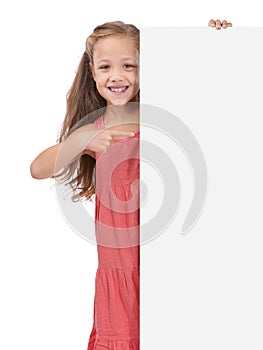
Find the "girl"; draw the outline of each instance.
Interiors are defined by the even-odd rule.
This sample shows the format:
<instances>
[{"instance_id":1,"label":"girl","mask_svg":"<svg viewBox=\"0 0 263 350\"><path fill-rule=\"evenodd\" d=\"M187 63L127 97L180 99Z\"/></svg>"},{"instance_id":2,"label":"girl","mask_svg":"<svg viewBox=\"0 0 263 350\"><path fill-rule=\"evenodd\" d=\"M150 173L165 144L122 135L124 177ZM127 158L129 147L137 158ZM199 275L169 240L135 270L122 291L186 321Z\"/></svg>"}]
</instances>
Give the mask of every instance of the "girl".
<instances>
[{"instance_id":1,"label":"girl","mask_svg":"<svg viewBox=\"0 0 263 350\"><path fill-rule=\"evenodd\" d=\"M40 153L32 163L30 168L32 177L42 179L50 177L58 178L72 186L75 200L84 199L89 200L95 193L95 222L98 257L98 268L96 273L94 307L94 321L88 344L88 350L139 350L139 227L140 223L139 204L139 172L139 31L135 26L118 21L97 26L86 42L86 49L81 60L72 86L67 96L67 111L61 130L58 143ZM226 28L227 24L223 20L222 24L211 20L209 26Z\"/></svg>"},{"instance_id":2,"label":"girl","mask_svg":"<svg viewBox=\"0 0 263 350\"><path fill-rule=\"evenodd\" d=\"M88 344L88 350L114 349L139 350L139 208L139 182L134 180L139 179L139 43L139 31L135 26L118 21L106 23L95 28L86 41L86 48L78 68L75 79L67 97L67 112L61 131L58 144L43 151L31 164L31 174L35 178L57 177L71 184L75 199L89 199L96 192L95 213L95 221L99 268L96 273L94 307L94 321ZM93 180L95 164L96 168L95 184Z\"/></svg>"}]
</instances>

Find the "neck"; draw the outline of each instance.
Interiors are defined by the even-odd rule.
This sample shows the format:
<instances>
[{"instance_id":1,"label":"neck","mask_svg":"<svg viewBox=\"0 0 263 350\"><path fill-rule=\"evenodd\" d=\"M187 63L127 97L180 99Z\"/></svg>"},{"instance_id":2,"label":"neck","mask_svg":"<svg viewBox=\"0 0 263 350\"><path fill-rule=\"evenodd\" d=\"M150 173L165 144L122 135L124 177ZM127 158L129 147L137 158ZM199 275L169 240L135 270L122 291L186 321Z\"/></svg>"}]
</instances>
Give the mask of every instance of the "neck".
<instances>
[{"instance_id":1,"label":"neck","mask_svg":"<svg viewBox=\"0 0 263 350\"><path fill-rule=\"evenodd\" d=\"M113 105L107 106L106 111L104 115L104 123L106 127L110 127L117 124L124 123L139 123L139 103L135 102L130 102L124 105Z\"/></svg>"}]
</instances>

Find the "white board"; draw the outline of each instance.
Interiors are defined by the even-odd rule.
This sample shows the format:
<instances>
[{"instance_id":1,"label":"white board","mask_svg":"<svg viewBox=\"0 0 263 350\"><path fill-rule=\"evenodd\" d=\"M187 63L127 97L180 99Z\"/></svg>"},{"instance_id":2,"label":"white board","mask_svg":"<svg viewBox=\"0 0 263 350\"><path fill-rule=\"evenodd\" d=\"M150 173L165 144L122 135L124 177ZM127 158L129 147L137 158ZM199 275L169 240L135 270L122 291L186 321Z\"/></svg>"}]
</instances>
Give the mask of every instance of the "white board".
<instances>
[{"instance_id":1,"label":"white board","mask_svg":"<svg viewBox=\"0 0 263 350\"><path fill-rule=\"evenodd\" d=\"M262 128L263 106L262 102L263 60L262 40L263 28L234 28L218 31L210 28L180 27L144 27L141 31L141 103L162 109L175 116L174 127L166 134L165 113L160 114L164 128L156 128L158 113L153 113L152 129L149 125L149 115L141 113L141 142L147 141L154 153L156 145L172 159L180 180L181 200L175 220L157 237L143 244L141 248L141 349L178 349L182 350L203 349L262 349L263 305L262 297L263 293L262 275L263 263L263 226L262 219L263 177L262 154L263 147ZM191 131L203 154L207 172L207 191L203 209L190 231L184 235L180 233L196 190L193 166L180 144L169 136L176 134L177 118ZM154 220L165 201L161 194L172 189L162 179L166 171L165 167L155 168L145 159L141 164L141 178L148 190L148 200L141 209L141 222L146 223Z\"/></svg>"}]
</instances>

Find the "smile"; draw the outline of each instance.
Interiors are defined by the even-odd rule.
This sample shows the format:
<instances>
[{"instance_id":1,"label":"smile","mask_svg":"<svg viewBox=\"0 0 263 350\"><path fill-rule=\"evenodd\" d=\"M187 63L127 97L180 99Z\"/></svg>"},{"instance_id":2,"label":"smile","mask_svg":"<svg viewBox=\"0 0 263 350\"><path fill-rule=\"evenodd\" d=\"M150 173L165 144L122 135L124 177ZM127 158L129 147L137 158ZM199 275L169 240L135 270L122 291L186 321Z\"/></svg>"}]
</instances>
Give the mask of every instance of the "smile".
<instances>
[{"instance_id":1,"label":"smile","mask_svg":"<svg viewBox=\"0 0 263 350\"><path fill-rule=\"evenodd\" d=\"M128 86L124 86L120 87L109 87L109 90L114 93L120 94L124 92L128 89Z\"/></svg>"}]
</instances>

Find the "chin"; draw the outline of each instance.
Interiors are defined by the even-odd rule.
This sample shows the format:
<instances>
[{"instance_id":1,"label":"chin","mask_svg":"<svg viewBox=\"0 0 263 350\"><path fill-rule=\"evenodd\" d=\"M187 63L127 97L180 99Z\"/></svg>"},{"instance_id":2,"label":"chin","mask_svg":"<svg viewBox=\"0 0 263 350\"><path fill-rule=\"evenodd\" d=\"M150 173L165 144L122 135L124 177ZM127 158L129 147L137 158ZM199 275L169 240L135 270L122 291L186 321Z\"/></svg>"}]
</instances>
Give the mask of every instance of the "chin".
<instances>
[{"instance_id":1,"label":"chin","mask_svg":"<svg viewBox=\"0 0 263 350\"><path fill-rule=\"evenodd\" d=\"M117 106L122 106L126 105L129 101L125 101L127 100L123 101L110 101L109 100L108 105Z\"/></svg>"},{"instance_id":2,"label":"chin","mask_svg":"<svg viewBox=\"0 0 263 350\"><path fill-rule=\"evenodd\" d=\"M114 104L117 106L123 106L127 104L128 102L129 101L122 102L124 101L121 101Z\"/></svg>"}]
</instances>

